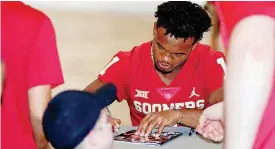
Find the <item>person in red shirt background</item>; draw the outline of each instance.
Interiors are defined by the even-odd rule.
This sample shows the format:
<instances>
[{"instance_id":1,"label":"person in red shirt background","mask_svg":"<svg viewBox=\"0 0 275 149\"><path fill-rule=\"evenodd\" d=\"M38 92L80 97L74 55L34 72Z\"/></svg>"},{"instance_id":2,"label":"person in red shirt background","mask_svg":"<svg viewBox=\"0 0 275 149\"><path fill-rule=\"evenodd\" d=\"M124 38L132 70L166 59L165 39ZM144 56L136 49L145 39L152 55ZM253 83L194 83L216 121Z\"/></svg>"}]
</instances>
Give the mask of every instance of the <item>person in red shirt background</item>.
<instances>
[{"instance_id":1,"label":"person in red shirt background","mask_svg":"<svg viewBox=\"0 0 275 149\"><path fill-rule=\"evenodd\" d=\"M154 24L153 31L153 40L143 43L129 51L121 51L116 54L105 68L100 73L97 79L88 85L84 91L94 92L102 85L109 82L115 84L118 90L117 97L117 101L127 100L130 110L131 121L134 126L139 126L137 130L137 135L143 136L149 135L154 127L158 129L158 134L161 133L165 126L170 126L178 123L193 128L197 127L199 118L203 110L209 106L223 100L223 83L225 68L225 58L222 52L211 49L210 46L199 43L203 36L204 32L208 31L211 25L211 20L206 11L200 6L194 3L186 1L180 2L169 2L159 5L155 14L157 20ZM114 126L120 123L120 120L109 116Z\"/></svg>"},{"instance_id":2,"label":"person in red shirt background","mask_svg":"<svg viewBox=\"0 0 275 149\"><path fill-rule=\"evenodd\" d=\"M49 148L49 142L45 139L42 127L42 117L47 105L51 99L51 89L63 83L63 77L58 54L54 29L50 19L43 13L21 2L1 2L1 56L2 60L5 65L5 75L2 94L1 115L2 132L1 133L1 145L3 149L17 149L22 148L26 149Z\"/></svg>"},{"instance_id":3,"label":"person in red shirt background","mask_svg":"<svg viewBox=\"0 0 275 149\"><path fill-rule=\"evenodd\" d=\"M275 2L211 2L216 6L216 11L220 21L220 30L228 55L228 72L226 90L225 110L226 130L226 140L225 147L232 149L252 149L275 149L275 121L274 117L275 109L274 63L275 49ZM214 107L210 107L208 111L212 111L211 114L207 113L203 116L207 119L214 121L219 119L215 113L219 113L221 108ZM206 132L212 134L213 127L210 129L205 128Z\"/></svg>"}]
</instances>

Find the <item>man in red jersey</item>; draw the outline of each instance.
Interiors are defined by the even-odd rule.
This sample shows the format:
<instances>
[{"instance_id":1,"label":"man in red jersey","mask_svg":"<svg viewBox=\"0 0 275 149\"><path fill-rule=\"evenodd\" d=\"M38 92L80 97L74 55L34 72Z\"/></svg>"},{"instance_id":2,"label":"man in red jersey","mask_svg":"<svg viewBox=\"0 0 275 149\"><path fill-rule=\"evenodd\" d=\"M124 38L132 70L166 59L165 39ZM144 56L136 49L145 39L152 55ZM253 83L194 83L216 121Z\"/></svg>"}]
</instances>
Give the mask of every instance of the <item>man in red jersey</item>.
<instances>
[{"instance_id":1,"label":"man in red jersey","mask_svg":"<svg viewBox=\"0 0 275 149\"><path fill-rule=\"evenodd\" d=\"M223 83L225 67L225 59L222 53L211 49L208 45L199 44L204 32L208 31L211 25L211 20L206 11L200 6L191 2L184 1L182 2L166 2L158 6L155 16L158 20L154 23L153 34L153 40L144 43L135 47L129 51L121 51L117 53L105 68L100 73L97 79L87 86L85 91L94 92L99 87L108 82L114 83L118 89L117 96L117 101L127 100L130 110L131 121L134 126L139 126L137 130L137 134L143 136L149 135L152 129L158 127L158 134L161 133L165 126L171 126L178 123L189 127L194 128L198 125L198 120L203 110L207 107L223 100ZM120 123L119 119L110 118L113 124Z\"/></svg>"},{"instance_id":2,"label":"man in red jersey","mask_svg":"<svg viewBox=\"0 0 275 149\"><path fill-rule=\"evenodd\" d=\"M228 49L229 58L228 63L229 64L226 89L226 111L225 115L226 121L226 148L235 149L239 148L246 149L274 149L275 147L274 141L275 137L275 122L274 115L275 111L274 82L274 65L275 43L275 2L214 2L220 19L221 29L221 33L225 44L225 48ZM211 134L213 130L213 126L209 131L205 127L205 131ZM217 117L208 113L208 117L215 117L214 121ZM238 13L232 13L233 8ZM210 107L208 111L213 111L212 107ZM216 113L221 111L217 109Z\"/></svg>"},{"instance_id":3,"label":"man in red jersey","mask_svg":"<svg viewBox=\"0 0 275 149\"><path fill-rule=\"evenodd\" d=\"M48 141L45 139L42 127L42 117L48 103L51 99L51 89L63 83L63 79L57 49L54 28L49 18L41 12L20 2L1 2L1 56L2 60L5 65L5 75L2 94L1 115L2 132L1 133L1 147L4 149L42 149L49 148Z\"/></svg>"}]
</instances>

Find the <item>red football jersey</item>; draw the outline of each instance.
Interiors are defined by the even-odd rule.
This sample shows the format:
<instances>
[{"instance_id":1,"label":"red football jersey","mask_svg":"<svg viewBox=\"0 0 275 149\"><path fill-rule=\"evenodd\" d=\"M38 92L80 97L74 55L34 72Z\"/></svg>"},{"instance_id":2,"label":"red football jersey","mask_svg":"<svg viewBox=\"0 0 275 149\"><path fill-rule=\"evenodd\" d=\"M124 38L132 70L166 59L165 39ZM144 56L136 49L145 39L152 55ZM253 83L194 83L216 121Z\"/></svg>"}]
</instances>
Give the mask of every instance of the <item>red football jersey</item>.
<instances>
[{"instance_id":1,"label":"red football jersey","mask_svg":"<svg viewBox=\"0 0 275 149\"><path fill-rule=\"evenodd\" d=\"M140 122L148 113L162 111L174 108L185 108L190 109L194 108L199 109L203 109L209 106L208 100L210 93L223 86L223 82L225 69L225 58L222 52L211 50L208 45L198 44L193 50L184 66L175 79L167 86L160 78L154 67L151 54L151 42L147 42L134 48L130 51L124 52L121 51L117 53L106 67L101 72L98 77L103 83L111 82L115 84L118 90L118 101L127 100L130 110L131 121L134 126L139 125Z\"/></svg>"},{"instance_id":2,"label":"red football jersey","mask_svg":"<svg viewBox=\"0 0 275 149\"><path fill-rule=\"evenodd\" d=\"M275 2L270 1L268 2L261 1L255 2L223 2L217 1L213 3L217 10L217 14L219 18L220 22L220 31L225 47L228 48L228 44L232 31L237 23L244 18L254 15L263 15L271 17L275 19ZM260 127L256 137L255 138L253 149L275 149L275 116L274 118L275 110L275 82L274 80L272 91L262 119ZM275 74L274 76L273 78L275 78Z\"/></svg>"}]
</instances>

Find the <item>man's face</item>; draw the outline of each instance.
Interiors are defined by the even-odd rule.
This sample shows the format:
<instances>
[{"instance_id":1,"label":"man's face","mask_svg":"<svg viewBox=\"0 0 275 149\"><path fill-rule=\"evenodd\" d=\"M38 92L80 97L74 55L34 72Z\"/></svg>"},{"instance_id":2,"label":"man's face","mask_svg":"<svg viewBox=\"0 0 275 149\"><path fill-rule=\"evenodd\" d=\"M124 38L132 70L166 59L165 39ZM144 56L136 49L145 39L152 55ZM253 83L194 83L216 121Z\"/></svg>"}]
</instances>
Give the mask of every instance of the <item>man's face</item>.
<instances>
[{"instance_id":1,"label":"man's face","mask_svg":"<svg viewBox=\"0 0 275 149\"><path fill-rule=\"evenodd\" d=\"M91 147L95 149L110 149L112 148L113 140L113 135L111 123L108 121L108 117L106 113L107 112L101 111L100 117L99 118L94 128L90 133L88 136L88 142L90 146Z\"/></svg>"},{"instance_id":2,"label":"man's face","mask_svg":"<svg viewBox=\"0 0 275 149\"><path fill-rule=\"evenodd\" d=\"M161 27L157 28L155 24L154 29L154 37L152 46L153 50L154 64L157 70L158 70L163 73L169 73L182 64L187 58L192 50L193 46L194 39L193 38L189 38L184 41L184 39L180 38L176 39L173 35L171 38L170 34L166 35L164 35L166 31L165 29Z\"/></svg>"}]
</instances>

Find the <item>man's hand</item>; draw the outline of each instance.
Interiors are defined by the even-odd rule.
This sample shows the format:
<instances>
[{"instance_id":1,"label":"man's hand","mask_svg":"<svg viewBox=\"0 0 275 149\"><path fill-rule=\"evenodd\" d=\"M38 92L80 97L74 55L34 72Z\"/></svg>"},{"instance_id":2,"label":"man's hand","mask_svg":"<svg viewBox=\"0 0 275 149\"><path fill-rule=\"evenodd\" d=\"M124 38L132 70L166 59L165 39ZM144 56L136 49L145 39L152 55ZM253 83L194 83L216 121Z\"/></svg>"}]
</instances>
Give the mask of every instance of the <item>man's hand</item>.
<instances>
[{"instance_id":1,"label":"man's hand","mask_svg":"<svg viewBox=\"0 0 275 149\"><path fill-rule=\"evenodd\" d=\"M197 129L195 130L199 133L204 137L208 139L212 140L216 142L219 142L223 140L224 136L224 131L222 125L220 121L208 121L207 125L204 127L200 127L200 125L198 125Z\"/></svg>"},{"instance_id":2,"label":"man's hand","mask_svg":"<svg viewBox=\"0 0 275 149\"><path fill-rule=\"evenodd\" d=\"M199 126L203 128L211 121L223 121L223 102L219 102L219 103L213 105L204 110L201 116L200 117L199 122Z\"/></svg>"},{"instance_id":3,"label":"man's hand","mask_svg":"<svg viewBox=\"0 0 275 149\"><path fill-rule=\"evenodd\" d=\"M224 137L222 124L223 116L223 102L221 102L211 106L204 110L204 111L200 117L199 121L199 125L197 126L196 131L204 136L205 138L210 139L214 141L221 141L223 138Z\"/></svg>"},{"instance_id":4,"label":"man's hand","mask_svg":"<svg viewBox=\"0 0 275 149\"><path fill-rule=\"evenodd\" d=\"M175 110L172 110L168 111L164 111L160 112L152 113L147 114L146 116L141 122L138 128L137 127L136 135L143 136L149 136L154 128L158 128L158 130L156 134L156 137L158 137L165 127L166 126L170 126L174 125L179 121L181 114L179 111Z\"/></svg>"},{"instance_id":5,"label":"man's hand","mask_svg":"<svg viewBox=\"0 0 275 149\"><path fill-rule=\"evenodd\" d=\"M108 116L108 120L111 124L114 132L118 132L119 128L120 128L121 120L116 118L114 118L110 116Z\"/></svg>"}]
</instances>

